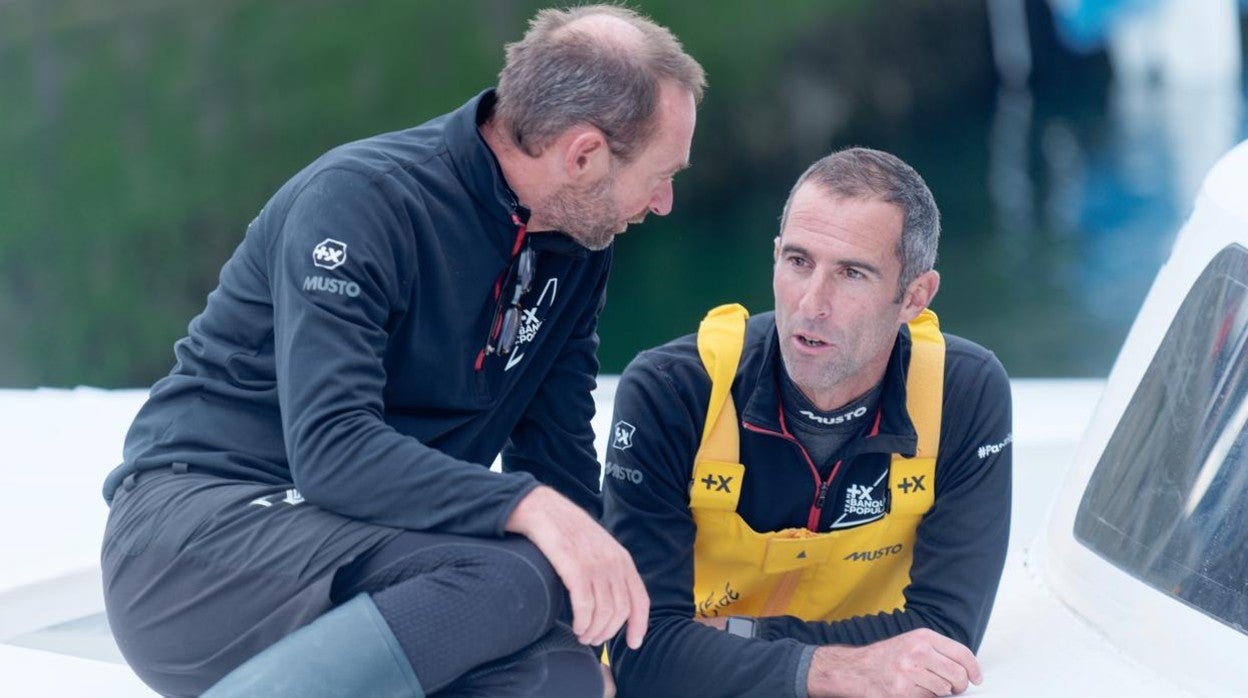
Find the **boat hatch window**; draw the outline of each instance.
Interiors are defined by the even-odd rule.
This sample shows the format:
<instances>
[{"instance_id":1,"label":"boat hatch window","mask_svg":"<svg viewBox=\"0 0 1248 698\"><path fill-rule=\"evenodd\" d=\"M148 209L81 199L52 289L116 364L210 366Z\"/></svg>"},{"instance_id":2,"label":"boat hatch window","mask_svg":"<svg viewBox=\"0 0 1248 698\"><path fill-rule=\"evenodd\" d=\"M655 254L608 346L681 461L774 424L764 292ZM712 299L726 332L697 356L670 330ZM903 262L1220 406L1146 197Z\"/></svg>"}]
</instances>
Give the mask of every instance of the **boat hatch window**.
<instances>
[{"instance_id":1,"label":"boat hatch window","mask_svg":"<svg viewBox=\"0 0 1248 698\"><path fill-rule=\"evenodd\" d=\"M1248 414L1248 250L1234 244L1222 250L1201 275L1182 304L1095 469L1076 515L1074 534L1080 542L1122 570L1248 635Z\"/></svg>"}]
</instances>

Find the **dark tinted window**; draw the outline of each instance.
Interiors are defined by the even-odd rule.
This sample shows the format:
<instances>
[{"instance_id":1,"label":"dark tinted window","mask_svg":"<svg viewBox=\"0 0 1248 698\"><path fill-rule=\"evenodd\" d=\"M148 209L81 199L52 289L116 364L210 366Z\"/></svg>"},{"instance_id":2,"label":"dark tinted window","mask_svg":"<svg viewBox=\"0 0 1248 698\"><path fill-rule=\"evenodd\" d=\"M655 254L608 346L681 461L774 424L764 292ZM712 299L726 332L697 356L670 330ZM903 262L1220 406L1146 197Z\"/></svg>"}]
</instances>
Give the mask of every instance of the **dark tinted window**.
<instances>
[{"instance_id":1,"label":"dark tinted window","mask_svg":"<svg viewBox=\"0 0 1248 698\"><path fill-rule=\"evenodd\" d=\"M1248 250L1231 245L1215 258L1185 299L1094 472L1075 519L1076 539L1125 571L1246 633L1248 618L1248 412Z\"/></svg>"}]
</instances>

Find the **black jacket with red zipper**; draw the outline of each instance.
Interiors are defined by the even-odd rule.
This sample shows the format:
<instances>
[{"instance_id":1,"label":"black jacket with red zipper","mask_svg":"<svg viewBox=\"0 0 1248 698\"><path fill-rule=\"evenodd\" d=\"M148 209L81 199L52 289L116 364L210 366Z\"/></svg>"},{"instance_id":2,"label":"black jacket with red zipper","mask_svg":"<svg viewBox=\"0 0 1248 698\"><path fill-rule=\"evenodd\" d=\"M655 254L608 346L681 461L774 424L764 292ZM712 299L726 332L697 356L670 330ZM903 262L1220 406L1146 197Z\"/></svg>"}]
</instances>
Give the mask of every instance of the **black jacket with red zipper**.
<instances>
[{"instance_id":1,"label":"black jacket with red zipper","mask_svg":"<svg viewBox=\"0 0 1248 698\"><path fill-rule=\"evenodd\" d=\"M633 556L651 597L650 627L641 650L631 651L618 639L611 644L611 659L621 696L804 696L809 656L817 644L863 645L924 626L977 649L987 623L1006 554L1011 501L1011 405L1008 377L994 354L969 341L946 334L944 401L933 505L918 527L905 610L826 623L779 617L759 621L756 638L740 638L693 622L693 550L696 528L688 504L694 456L700 444L710 385L692 334L639 355L623 373L616 394L613 440L608 448L604 486L606 524ZM740 421L740 454L746 469L737 512L757 532L812 526L819 531L865 524L879 517L861 513L847 499L851 487L872 485L889 466L892 452L913 456L917 435L905 407L905 379L910 343L907 329L900 331L885 376L875 422L827 463L814 463L785 426L778 389L782 367L772 312L751 317L732 393Z\"/></svg>"}]
</instances>

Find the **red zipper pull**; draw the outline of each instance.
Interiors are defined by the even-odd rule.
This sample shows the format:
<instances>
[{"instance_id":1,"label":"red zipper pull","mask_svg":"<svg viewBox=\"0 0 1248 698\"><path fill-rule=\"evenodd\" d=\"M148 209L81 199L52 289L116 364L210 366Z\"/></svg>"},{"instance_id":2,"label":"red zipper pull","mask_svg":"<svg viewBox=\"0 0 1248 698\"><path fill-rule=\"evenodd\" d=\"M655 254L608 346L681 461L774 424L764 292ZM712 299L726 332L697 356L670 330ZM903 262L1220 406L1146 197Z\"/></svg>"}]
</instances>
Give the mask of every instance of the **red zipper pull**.
<instances>
[{"instance_id":1,"label":"red zipper pull","mask_svg":"<svg viewBox=\"0 0 1248 698\"><path fill-rule=\"evenodd\" d=\"M519 254L520 250L523 245L527 232L527 225L522 221L517 213L514 210L511 214L512 223L517 227L517 236L511 253L513 257Z\"/></svg>"}]
</instances>

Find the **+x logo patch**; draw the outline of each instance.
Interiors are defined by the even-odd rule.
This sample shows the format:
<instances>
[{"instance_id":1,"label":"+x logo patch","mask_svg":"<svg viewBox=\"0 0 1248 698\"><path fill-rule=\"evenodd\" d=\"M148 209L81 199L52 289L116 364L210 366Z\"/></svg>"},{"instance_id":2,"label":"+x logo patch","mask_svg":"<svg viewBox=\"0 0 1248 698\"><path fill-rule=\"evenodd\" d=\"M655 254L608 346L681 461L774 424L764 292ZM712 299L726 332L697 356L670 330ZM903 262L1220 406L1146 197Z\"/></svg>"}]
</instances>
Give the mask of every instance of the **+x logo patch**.
<instances>
[{"instance_id":1,"label":"+x logo patch","mask_svg":"<svg viewBox=\"0 0 1248 698\"><path fill-rule=\"evenodd\" d=\"M731 476L726 476L714 474L708 474L700 480L705 486L705 490L716 491L732 492L731 483L734 478Z\"/></svg>"}]
</instances>

